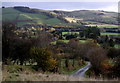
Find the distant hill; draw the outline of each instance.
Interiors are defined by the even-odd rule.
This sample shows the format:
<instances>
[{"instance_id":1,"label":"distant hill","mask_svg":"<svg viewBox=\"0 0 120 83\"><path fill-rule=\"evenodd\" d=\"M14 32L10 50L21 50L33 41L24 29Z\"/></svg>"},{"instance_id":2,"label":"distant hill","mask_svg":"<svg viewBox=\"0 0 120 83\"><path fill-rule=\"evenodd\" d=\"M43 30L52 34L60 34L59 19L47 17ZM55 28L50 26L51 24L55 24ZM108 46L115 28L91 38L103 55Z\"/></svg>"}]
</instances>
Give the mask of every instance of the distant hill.
<instances>
[{"instance_id":1,"label":"distant hill","mask_svg":"<svg viewBox=\"0 0 120 83\"><path fill-rule=\"evenodd\" d=\"M69 12L67 11L60 11L56 10L52 11L37 9L32 9L28 7L17 6L17 7L2 8L2 15L3 15L2 17L3 21L11 21L15 23L19 26L22 26L26 24L41 24L56 25L56 24L58 25L62 24L61 25L71 24L74 23L78 24L89 25L91 24L95 25L106 24L117 25L118 23L117 18L118 20L118 16L116 12L109 12L97 10L82 10Z\"/></svg>"},{"instance_id":2,"label":"distant hill","mask_svg":"<svg viewBox=\"0 0 120 83\"><path fill-rule=\"evenodd\" d=\"M51 13L47 12L47 11L35 9L31 9L27 7L13 7L15 8L11 7L9 8L2 8L2 16L3 14L2 19L4 21L11 21L15 23L19 26L22 26L26 24L48 24L53 25L58 24L62 24L67 23L63 20L59 19L60 18L53 16L55 15L51 15Z\"/></svg>"},{"instance_id":3,"label":"distant hill","mask_svg":"<svg viewBox=\"0 0 120 83\"><path fill-rule=\"evenodd\" d=\"M65 11L60 11L54 10L54 12L68 18L69 16L69 18L73 18L78 20L78 22L84 22L90 24L118 24L118 20L117 22L118 17L118 13L114 12L110 12L98 10L81 10L69 12Z\"/></svg>"}]
</instances>

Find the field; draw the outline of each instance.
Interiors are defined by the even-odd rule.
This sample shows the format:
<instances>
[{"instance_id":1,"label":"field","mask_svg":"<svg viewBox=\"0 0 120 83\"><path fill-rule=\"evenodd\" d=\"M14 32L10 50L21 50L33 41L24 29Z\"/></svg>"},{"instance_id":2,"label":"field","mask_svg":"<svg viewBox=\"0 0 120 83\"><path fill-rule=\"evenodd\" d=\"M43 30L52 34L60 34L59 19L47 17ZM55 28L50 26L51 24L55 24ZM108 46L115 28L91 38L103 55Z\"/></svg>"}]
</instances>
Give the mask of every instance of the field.
<instances>
[{"instance_id":1,"label":"field","mask_svg":"<svg viewBox=\"0 0 120 83\"><path fill-rule=\"evenodd\" d=\"M21 12L13 8L3 8L2 12L3 10L2 15L3 13L3 19L2 17L3 21L7 21L5 20L9 21L13 21L17 22L18 26L23 26L25 24L47 24L51 25L60 24L64 24L64 21L61 20L57 18L52 18L42 13L35 13L37 14L33 13L27 13Z\"/></svg>"},{"instance_id":2,"label":"field","mask_svg":"<svg viewBox=\"0 0 120 83\"><path fill-rule=\"evenodd\" d=\"M62 35L69 34L79 34L79 32L62 32Z\"/></svg>"},{"instance_id":3,"label":"field","mask_svg":"<svg viewBox=\"0 0 120 83\"><path fill-rule=\"evenodd\" d=\"M59 41L63 41L61 42L67 43L70 41L68 40L57 40ZM84 43L90 40L79 40L79 42ZM50 43L55 45L57 41L53 41L53 42Z\"/></svg>"},{"instance_id":4,"label":"field","mask_svg":"<svg viewBox=\"0 0 120 83\"><path fill-rule=\"evenodd\" d=\"M101 33L101 35L116 35L117 36L118 35L119 37L120 33Z\"/></svg>"},{"instance_id":5,"label":"field","mask_svg":"<svg viewBox=\"0 0 120 83\"><path fill-rule=\"evenodd\" d=\"M120 48L120 44L115 44L114 48L115 47L116 48Z\"/></svg>"},{"instance_id":6,"label":"field","mask_svg":"<svg viewBox=\"0 0 120 83\"><path fill-rule=\"evenodd\" d=\"M26 70L25 66L22 72L12 73L6 71L9 70L8 68L4 67L5 68L7 69L2 71L3 72L3 76L2 81L8 81L12 83L14 81L27 81L25 82L29 81L29 82L30 83L32 83L30 81L91 81L95 80L94 81L97 79L89 78L88 80L88 78L74 77L67 75L60 74L56 73L58 74L52 73L48 73L34 72L27 68ZM13 66L12 68L14 68Z\"/></svg>"},{"instance_id":7,"label":"field","mask_svg":"<svg viewBox=\"0 0 120 83\"><path fill-rule=\"evenodd\" d=\"M98 28L118 28L118 25L106 24L101 24L103 25L98 24L94 25L96 24L90 24L85 26L98 26Z\"/></svg>"},{"instance_id":8,"label":"field","mask_svg":"<svg viewBox=\"0 0 120 83\"><path fill-rule=\"evenodd\" d=\"M66 17L64 18L70 22L70 23L75 22L75 24L78 20L82 21L84 19L79 19L70 17Z\"/></svg>"},{"instance_id":9,"label":"field","mask_svg":"<svg viewBox=\"0 0 120 83\"><path fill-rule=\"evenodd\" d=\"M6 21L12 21L16 19L16 18L21 12L16 10L12 8L6 8L2 10L2 20L4 21L8 20Z\"/></svg>"}]
</instances>

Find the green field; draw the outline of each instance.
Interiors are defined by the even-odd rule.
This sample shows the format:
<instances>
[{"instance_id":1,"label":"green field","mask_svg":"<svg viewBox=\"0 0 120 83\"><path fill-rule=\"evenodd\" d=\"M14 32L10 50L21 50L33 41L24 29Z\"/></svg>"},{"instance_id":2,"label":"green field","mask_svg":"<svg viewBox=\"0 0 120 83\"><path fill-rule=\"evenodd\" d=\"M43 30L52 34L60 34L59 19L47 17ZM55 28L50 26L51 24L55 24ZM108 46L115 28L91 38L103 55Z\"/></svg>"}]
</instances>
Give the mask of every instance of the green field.
<instances>
[{"instance_id":1,"label":"green field","mask_svg":"<svg viewBox=\"0 0 120 83\"><path fill-rule=\"evenodd\" d=\"M120 35L120 33L101 33L101 35L117 35L115 36Z\"/></svg>"},{"instance_id":2,"label":"green field","mask_svg":"<svg viewBox=\"0 0 120 83\"><path fill-rule=\"evenodd\" d=\"M115 47L116 48L120 48L120 44L115 44L114 48Z\"/></svg>"},{"instance_id":3,"label":"green field","mask_svg":"<svg viewBox=\"0 0 120 83\"><path fill-rule=\"evenodd\" d=\"M61 42L67 43L70 41L68 40L57 40L59 41L63 41ZM90 40L79 40L79 42L84 43ZM53 42L50 43L55 45L57 41L53 41Z\"/></svg>"},{"instance_id":4,"label":"green field","mask_svg":"<svg viewBox=\"0 0 120 83\"><path fill-rule=\"evenodd\" d=\"M5 21L16 21L14 22L19 21L17 22L18 26L23 26L25 24L47 24L52 25L61 24L65 24L65 22L59 19L54 17L55 18L52 18L42 13L27 13L21 12L13 8L3 8L2 13L3 17L2 15L2 20Z\"/></svg>"},{"instance_id":5,"label":"green field","mask_svg":"<svg viewBox=\"0 0 120 83\"><path fill-rule=\"evenodd\" d=\"M79 32L62 32L62 35L69 34L79 34Z\"/></svg>"},{"instance_id":6,"label":"green field","mask_svg":"<svg viewBox=\"0 0 120 83\"><path fill-rule=\"evenodd\" d=\"M91 24L89 25L85 25L88 26L98 26L98 28L118 28L118 25L113 25L109 24L111 25L107 24L103 24L101 25L95 24L97 25Z\"/></svg>"}]
</instances>

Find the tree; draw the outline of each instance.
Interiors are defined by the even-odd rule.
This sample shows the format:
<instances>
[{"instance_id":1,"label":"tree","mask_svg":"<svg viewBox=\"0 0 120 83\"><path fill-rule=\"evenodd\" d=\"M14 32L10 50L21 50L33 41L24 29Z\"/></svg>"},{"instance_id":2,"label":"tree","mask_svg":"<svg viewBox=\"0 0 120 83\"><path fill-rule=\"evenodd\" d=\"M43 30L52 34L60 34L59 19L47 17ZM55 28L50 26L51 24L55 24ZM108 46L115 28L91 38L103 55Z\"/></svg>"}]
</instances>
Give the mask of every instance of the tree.
<instances>
[{"instance_id":1,"label":"tree","mask_svg":"<svg viewBox=\"0 0 120 83\"><path fill-rule=\"evenodd\" d=\"M29 61L30 59L30 58L29 54L30 56L29 52L32 46L33 46L30 40L28 39L16 39L14 43L13 41L14 44L13 47L14 49L13 50L14 56L13 54L12 58L14 61L19 60L20 61L20 65L24 65L22 64L25 63L25 61Z\"/></svg>"},{"instance_id":2,"label":"tree","mask_svg":"<svg viewBox=\"0 0 120 83\"><path fill-rule=\"evenodd\" d=\"M36 38L32 38L31 40L35 47L45 48L49 46L49 45L52 40L52 35L44 31L39 31L37 32L38 36L37 34L38 37Z\"/></svg>"},{"instance_id":3,"label":"tree","mask_svg":"<svg viewBox=\"0 0 120 83\"><path fill-rule=\"evenodd\" d=\"M105 61L108 59L106 55L107 55L106 49L105 51L103 48L99 47L94 47L96 48L92 48L88 51L87 56L89 60L91 63L96 75L99 75L100 74L102 69L101 70L102 66L101 64L104 60Z\"/></svg>"},{"instance_id":4,"label":"tree","mask_svg":"<svg viewBox=\"0 0 120 83\"><path fill-rule=\"evenodd\" d=\"M55 69L56 69L57 65L57 63L56 59L52 58L51 55L52 53L46 49L43 49L34 47L32 48L31 49L30 54L31 56L37 63L38 68L40 68L44 71L51 71Z\"/></svg>"},{"instance_id":5,"label":"tree","mask_svg":"<svg viewBox=\"0 0 120 83\"><path fill-rule=\"evenodd\" d=\"M115 43L114 43L113 39L110 39L109 41L109 45L110 47L114 47Z\"/></svg>"},{"instance_id":6,"label":"tree","mask_svg":"<svg viewBox=\"0 0 120 83\"><path fill-rule=\"evenodd\" d=\"M119 73L120 69L120 56L116 57L114 60L115 64L113 68L113 75L116 77L120 77L120 71Z\"/></svg>"},{"instance_id":7,"label":"tree","mask_svg":"<svg viewBox=\"0 0 120 83\"><path fill-rule=\"evenodd\" d=\"M18 34L17 36L15 32L17 27L12 23L6 22L7 23L3 23L3 30L2 37L3 35L2 39L2 43L3 43L2 47L3 51L2 49L3 53L3 57L2 58L4 63L6 64L6 60L8 59L12 59L10 60L15 62L14 63L18 60L20 61L20 65L23 65L24 62L29 59L29 51L32 46L32 44L30 40L28 39L23 39L18 36Z\"/></svg>"},{"instance_id":8,"label":"tree","mask_svg":"<svg viewBox=\"0 0 120 83\"><path fill-rule=\"evenodd\" d=\"M107 55L108 57L113 59L114 58L120 56L120 49L114 48L109 48L107 52Z\"/></svg>"},{"instance_id":9,"label":"tree","mask_svg":"<svg viewBox=\"0 0 120 83\"><path fill-rule=\"evenodd\" d=\"M7 62L6 61L7 58L11 58L12 54L13 56L12 50L13 46L12 48L14 39L18 37L14 32L16 28L15 24L8 22L3 22L2 29L2 58L3 62Z\"/></svg>"}]
</instances>

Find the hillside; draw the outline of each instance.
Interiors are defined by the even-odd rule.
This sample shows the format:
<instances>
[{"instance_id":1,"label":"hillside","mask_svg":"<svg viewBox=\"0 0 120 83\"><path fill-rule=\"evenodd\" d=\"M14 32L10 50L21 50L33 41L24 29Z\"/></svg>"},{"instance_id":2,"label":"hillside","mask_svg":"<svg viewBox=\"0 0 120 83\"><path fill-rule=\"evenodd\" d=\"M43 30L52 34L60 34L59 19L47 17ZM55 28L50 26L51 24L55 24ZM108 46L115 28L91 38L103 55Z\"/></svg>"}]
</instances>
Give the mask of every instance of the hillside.
<instances>
[{"instance_id":1,"label":"hillside","mask_svg":"<svg viewBox=\"0 0 120 83\"><path fill-rule=\"evenodd\" d=\"M70 18L74 18L75 21L75 19L79 22L84 22L88 24L117 24L118 23L117 20L118 16L117 13L113 12L109 12L100 10L83 10L68 12L64 11L60 11L54 10L54 12L68 18L69 17Z\"/></svg>"},{"instance_id":2,"label":"hillside","mask_svg":"<svg viewBox=\"0 0 120 83\"><path fill-rule=\"evenodd\" d=\"M3 21L10 21L15 22L18 26L22 26L26 24L48 24L52 25L55 24L53 25L58 24L62 24L60 23L64 24L65 22L62 20L55 17L52 17L48 15L50 14L47 15L43 13L45 12L38 12L32 13L34 12L29 12L21 11L11 7L12 8L3 8L2 10L2 14L3 16L2 17Z\"/></svg>"},{"instance_id":3,"label":"hillside","mask_svg":"<svg viewBox=\"0 0 120 83\"><path fill-rule=\"evenodd\" d=\"M11 21L15 22L18 26L22 26L26 24L41 24L56 25L56 24L59 25L73 24L82 25L92 26L96 25L100 25L100 29L102 24L102 27L104 27L104 25L108 27L108 26L112 26L117 27L118 21L117 22L118 17L117 13L113 12L109 12L98 10L82 10L67 12L69 11L52 10L54 11L50 10L52 11L37 9L32 9L28 7L24 7L20 6L21 7L17 6L19 7L12 7L6 8L2 8L3 21Z\"/></svg>"}]
</instances>

